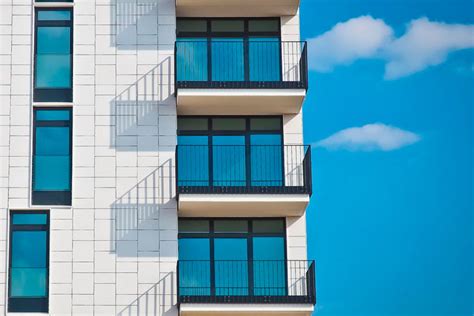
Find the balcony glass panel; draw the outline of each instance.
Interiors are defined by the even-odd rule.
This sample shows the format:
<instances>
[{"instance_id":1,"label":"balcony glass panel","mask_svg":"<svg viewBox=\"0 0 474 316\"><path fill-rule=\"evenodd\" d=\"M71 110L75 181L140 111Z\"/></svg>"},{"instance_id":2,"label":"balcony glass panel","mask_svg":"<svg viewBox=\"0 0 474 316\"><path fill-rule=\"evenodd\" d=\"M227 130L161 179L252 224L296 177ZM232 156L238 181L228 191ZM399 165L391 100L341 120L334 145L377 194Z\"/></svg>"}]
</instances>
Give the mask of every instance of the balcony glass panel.
<instances>
[{"instance_id":1,"label":"balcony glass panel","mask_svg":"<svg viewBox=\"0 0 474 316\"><path fill-rule=\"evenodd\" d=\"M282 149L283 151L281 136L276 134L263 134L261 135L251 135L250 141L251 141L250 151L251 163L251 185L256 186L283 186L283 170Z\"/></svg>"},{"instance_id":2,"label":"balcony glass panel","mask_svg":"<svg viewBox=\"0 0 474 316\"><path fill-rule=\"evenodd\" d=\"M255 295L263 295L267 296L286 295L286 267L284 263L285 255L285 243L283 237L255 237L253 240L253 256L254 260L253 264L254 284L254 291Z\"/></svg>"},{"instance_id":3,"label":"balcony glass panel","mask_svg":"<svg viewBox=\"0 0 474 316\"><path fill-rule=\"evenodd\" d=\"M205 238L183 238L179 240L179 259L181 262L179 269L179 279L180 295L195 295L202 296L211 294L211 289L210 250L209 239Z\"/></svg>"},{"instance_id":4,"label":"balcony glass panel","mask_svg":"<svg viewBox=\"0 0 474 316\"><path fill-rule=\"evenodd\" d=\"M179 177L178 181L178 185L185 186L209 186L209 155L208 136L178 136L178 144L181 145L177 147Z\"/></svg>"}]
</instances>

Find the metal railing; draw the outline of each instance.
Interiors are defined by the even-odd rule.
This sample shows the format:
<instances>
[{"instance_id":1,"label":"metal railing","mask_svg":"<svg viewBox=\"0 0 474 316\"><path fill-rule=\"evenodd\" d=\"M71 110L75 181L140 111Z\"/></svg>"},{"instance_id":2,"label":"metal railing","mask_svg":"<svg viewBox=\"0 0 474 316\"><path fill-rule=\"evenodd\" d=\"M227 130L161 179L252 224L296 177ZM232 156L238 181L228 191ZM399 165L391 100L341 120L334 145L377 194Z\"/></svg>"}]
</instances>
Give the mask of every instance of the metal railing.
<instances>
[{"instance_id":1,"label":"metal railing","mask_svg":"<svg viewBox=\"0 0 474 316\"><path fill-rule=\"evenodd\" d=\"M180 303L302 303L315 304L316 300L315 273L315 261L297 260L290 260L286 261L280 260L232 260L196 261L180 260L177 265L178 277L178 297Z\"/></svg>"},{"instance_id":2,"label":"metal railing","mask_svg":"<svg viewBox=\"0 0 474 316\"><path fill-rule=\"evenodd\" d=\"M296 42L272 40L256 40L252 39L231 40L217 39L183 40L175 42L175 58L176 88L245 88L268 89L307 89L308 85L307 43L303 41Z\"/></svg>"},{"instance_id":3,"label":"metal railing","mask_svg":"<svg viewBox=\"0 0 474 316\"><path fill-rule=\"evenodd\" d=\"M178 145L176 149L176 163L177 193L222 193L245 194L253 193L260 194L264 193L285 194L312 194L311 161L311 151L309 145L217 145L212 146L204 145Z\"/></svg>"}]
</instances>

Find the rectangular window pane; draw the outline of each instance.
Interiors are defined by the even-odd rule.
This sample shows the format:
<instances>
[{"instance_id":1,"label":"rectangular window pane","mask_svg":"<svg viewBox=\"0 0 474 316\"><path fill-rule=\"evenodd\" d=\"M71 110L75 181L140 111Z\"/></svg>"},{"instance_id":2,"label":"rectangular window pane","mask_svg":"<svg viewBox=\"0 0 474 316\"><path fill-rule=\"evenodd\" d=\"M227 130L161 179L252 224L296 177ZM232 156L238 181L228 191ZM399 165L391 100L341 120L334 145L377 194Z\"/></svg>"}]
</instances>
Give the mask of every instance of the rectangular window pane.
<instances>
[{"instance_id":1,"label":"rectangular window pane","mask_svg":"<svg viewBox=\"0 0 474 316\"><path fill-rule=\"evenodd\" d=\"M43 224L43 225L47 224L47 215L45 214L14 214L13 217L12 223L15 224L26 224L24 225L33 224Z\"/></svg>"},{"instance_id":2,"label":"rectangular window pane","mask_svg":"<svg viewBox=\"0 0 474 316\"><path fill-rule=\"evenodd\" d=\"M213 143L212 152L213 158L213 173L214 179L213 184L216 186L246 186L246 171L245 138L244 136L213 136Z\"/></svg>"},{"instance_id":3,"label":"rectangular window pane","mask_svg":"<svg viewBox=\"0 0 474 316\"><path fill-rule=\"evenodd\" d=\"M179 289L181 295L210 295L211 291L210 280L210 246L209 239L205 238L183 238L179 240Z\"/></svg>"},{"instance_id":4,"label":"rectangular window pane","mask_svg":"<svg viewBox=\"0 0 474 316\"><path fill-rule=\"evenodd\" d=\"M43 212L39 213L24 213L20 212L11 212L10 231L11 229L10 249L9 272L9 291L8 312L48 312L48 253L49 249L48 230L47 226L48 222L47 213Z\"/></svg>"},{"instance_id":5,"label":"rectangular window pane","mask_svg":"<svg viewBox=\"0 0 474 316\"><path fill-rule=\"evenodd\" d=\"M209 186L209 155L208 136L178 136L178 145L177 149L178 165L178 186Z\"/></svg>"},{"instance_id":6,"label":"rectangular window pane","mask_svg":"<svg viewBox=\"0 0 474 316\"><path fill-rule=\"evenodd\" d=\"M215 267L215 273L216 295L248 295L248 272L247 239L243 238L216 238L214 247Z\"/></svg>"},{"instance_id":7,"label":"rectangular window pane","mask_svg":"<svg viewBox=\"0 0 474 316\"><path fill-rule=\"evenodd\" d=\"M284 237L255 237L253 240L253 256L254 260L253 264L254 280L254 291L255 295L286 295L286 277L285 252Z\"/></svg>"},{"instance_id":8,"label":"rectangular window pane","mask_svg":"<svg viewBox=\"0 0 474 316\"><path fill-rule=\"evenodd\" d=\"M35 160L34 191L71 191L70 165L71 159L70 155L62 156L45 156L36 155Z\"/></svg>"},{"instance_id":9,"label":"rectangular window pane","mask_svg":"<svg viewBox=\"0 0 474 316\"><path fill-rule=\"evenodd\" d=\"M248 221L244 220L216 220L214 223L214 228L215 232L222 232L233 233L248 232Z\"/></svg>"},{"instance_id":10,"label":"rectangular window pane","mask_svg":"<svg viewBox=\"0 0 474 316\"><path fill-rule=\"evenodd\" d=\"M256 131L261 131L270 130L277 131L281 130L281 118L251 118L250 121L250 129Z\"/></svg>"},{"instance_id":11,"label":"rectangular window pane","mask_svg":"<svg viewBox=\"0 0 474 316\"><path fill-rule=\"evenodd\" d=\"M208 130L208 119L206 118L178 118L178 130L181 131L199 130L200 131L204 130Z\"/></svg>"},{"instance_id":12,"label":"rectangular window pane","mask_svg":"<svg viewBox=\"0 0 474 316\"><path fill-rule=\"evenodd\" d=\"M207 30L207 22L206 20L194 19L177 19L177 31L178 33L183 32L206 32Z\"/></svg>"},{"instance_id":13,"label":"rectangular window pane","mask_svg":"<svg viewBox=\"0 0 474 316\"><path fill-rule=\"evenodd\" d=\"M285 230L285 225L284 221L279 219L275 219L275 220L270 219L268 220L255 220L252 222L253 228L253 232L256 233L281 233L283 234Z\"/></svg>"},{"instance_id":14,"label":"rectangular window pane","mask_svg":"<svg viewBox=\"0 0 474 316\"><path fill-rule=\"evenodd\" d=\"M177 81L208 81L208 48L207 39L199 38L178 38L176 45Z\"/></svg>"},{"instance_id":15,"label":"rectangular window pane","mask_svg":"<svg viewBox=\"0 0 474 316\"><path fill-rule=\"evenodd\" d=\"M37 121L66 121L70 120L70 111L68 110L53 110L55 111L47 110L36 110L35 112Z\"/></svg>"},{"instance_id":16,"label":"rectangular window pane","mask_svg":"<svg viewBox=\"0 0 474 316\"><path fill-rule=\"evenodd\" d=\"M194 232L208 233L209 231L209 221L205 220L192 220L180 219L178 223L178 229L179 233L196 233Z\"/></svg>"},{"instance_id":17,"label":"rectangular window pane","mask_svg":"<svg viewBox=\"0 0 474 316\"><path fill-rule=\"evenodd\" d=\"M211 23L211 31L214 32L243 32L244 30L244 21L242 20L232 20L228 19L230 20L212 20Z\"/></svg>"},{"instance_id":18,"label":"rectangular window pane","mask_svg":"<svg viewBox=\"0 0 474 316\"><path fill-rule=\"evenodd\" d=\"M211 52L212 66L212 81L244 81L244 48L243 39L235 38L212 38L211 44L212 54Z\"/></svg>"},{"instance_id":19,"label":"rectangular window pane","mask_svg":"<svg viewBox=\"0 0 474 316\"><path fill-rule=\"evenodd\" d=\"M279 26L279 21L276 19L252 19L254 20L249 20L249 32L278 32L280 31Z\"/></svg>"},{"instance_id":20,"label":"rectangular window pane","mask_svg":"<svg viewBox=\"0 0 474 316\"><path fill-rule=\"evenodd\" d=\"M67 10L39 10L37 13L37 19L40 21L54 21L52 20L58 21L71 20L71 11ZM56 2L63 2L61 1L53 1ZM62 1L65 2L67 1Z\"/></svg>"},{"instance_id":21,"label":"rectangular window pane","mask_svg":"<svg viewBox=\"0 0 474 316\"><path fill-rule=\"evenodd\" d=\"M280 56L281 50L280 43L278 38L249 38L249 58L250 80L253 81L279 81L281 73L280 67L281 61Z\"/></svg>"},{"instance_id":22,"label":"rectangular window pane","mask_svg":"<svg viewBox=\"0 0 474 316\"><path fill-rule=\"evenodd\" d=\"M70 54L70 49L71 31L70 27L48 26L37 27L37 54Z\"/></svg>"},{"instance_id":23,"label":"rectangular window pane","mask_svg":"<svg viewBox=\"0 0 474 316\"><path fill-rule=\"evenodd\" d=\"M281 144L281 135L277 134L269 134L265 135L251 135L250 139L251 143L250 151L251 163L251 184L254 186L283 186L283 165L282 152L283 148Z\"/></svg>"},{"instance_id":24,"label":"rectangular window pane","mask_svg":"<svg viewBox=\"0 0 474 316\"><path fill-rule=\"evenodd\" d=\"M246 123L244 118L215 118L213 119L212 120L212 129L215 130L227 131L231 130L236 131L244 131L246 128Z\"/></svg>"}]
</instances>

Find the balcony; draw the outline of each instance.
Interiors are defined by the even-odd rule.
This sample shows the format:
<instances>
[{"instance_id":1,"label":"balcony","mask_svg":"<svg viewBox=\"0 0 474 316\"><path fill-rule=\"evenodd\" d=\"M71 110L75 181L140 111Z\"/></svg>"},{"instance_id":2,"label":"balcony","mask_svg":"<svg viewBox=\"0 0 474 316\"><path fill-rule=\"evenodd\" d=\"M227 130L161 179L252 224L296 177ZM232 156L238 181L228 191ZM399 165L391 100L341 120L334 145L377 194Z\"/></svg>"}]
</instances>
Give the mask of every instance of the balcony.
<instances>
[{"instance_id":1,"label":"balcony","mask_svg":"<svg viewBox=\"0 0 474 316\"><path fill-rule=\"evenodd\" d=\"M316 301L315 272L315 261L297 260L282 261L278 260L261 260L255 261L245 260L184 261L180 260L177 267L178 275L178 301L181 315L208 315L214 312L226 312L226 315L240 315L245 314L252 315L256 313L274 315L277 311L279 315L310 315L314 308Z\"/></svg>"},{"instance_id":2,"label":"balcony","mask_svg":"<svg viewBox=\"0 0 474 316\"><path fill-rule=\"evenodd\" d=\"M310 146L304 145L249 145L216 145L212 146L202 145L178 145L176 153L177 165L177 174L178 214L182 217L263 217L301 216L305 210L312 192L311 175L311 153Z\"/></svg>"},{"instance_id":3,"label":"balcony","mask_svg":"<svg viewBox=\"0 0 474 316\"><path fill-rule=\"evenodd\" d=\"M307 53L306 42L282 42L277 39L262 40L257 38L243 39L212 39L193 40L183 39L175 43L177 108L179 115L269 115L294 114L299 112L306 94L308 79Z\"/></svg>"},{"instance_id":4,"label":"balcony","mask_svg":"<svg viewBox=\"0 0 474 316\"><path fill-rule=\"evenodd\" d=\"M265 17L276 16L295 15L299 7L300 0L176 0L177 17Z\"/></svg>"}]
</instances>

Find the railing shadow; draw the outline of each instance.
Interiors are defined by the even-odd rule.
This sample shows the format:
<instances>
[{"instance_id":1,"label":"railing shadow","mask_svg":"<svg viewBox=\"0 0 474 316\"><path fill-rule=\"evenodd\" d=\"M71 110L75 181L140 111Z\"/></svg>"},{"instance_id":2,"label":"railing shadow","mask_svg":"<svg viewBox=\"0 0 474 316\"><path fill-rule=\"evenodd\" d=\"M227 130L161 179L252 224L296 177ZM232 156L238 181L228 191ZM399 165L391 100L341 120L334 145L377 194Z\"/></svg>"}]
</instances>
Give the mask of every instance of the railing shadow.
<instances>
[{"instance_id":1,"label":"railing shadow","mask_svg":"<svg viewBox=\"0 0 474 316\"><path fill-rule=\"evenodd\" d=\"M167 104L174 95L174 82L172 76L172 58L168 56L113 99L110 103L110 114L115 116L116 121L111 126L112 130L110 134L110 145L118 150L128 150L132 146L137 146L138 151L158 151L159 117L159 108L160 104ZM154 137L141 142L135 139L139 136L149 136Z\"/></svg>"},{"instance_id":2,"label":"railing shadow","mask_svg":"<svg viewBox=\"0 0 474 316\"><path fill-rule=\"evenodd\" d=\"M175 202L175 189L174 166L172 160L168 159L156 169L141 180L134 186L115 201L111 207L112 217L115 218L115 228L111 230L111 245L110 249L119 257L138 257L157 256L160 251L160 238L159 231L160 209L173 209ZM130 245L126 244L130 240Z\"/></svg>"},{"instance_id":3,"label":"railing shadow","mask_svg":"<svg viewBox=\"0 0 474 316\"><path fill-rule=\"evenodd\" d=\"M169 272L158 282L151 287L145 292L137 297L133 302L116 314L118 316L139 315L160 315L164 316L171 315L176 315L175 305L176 303L174 295L170 295L170 293L175 293L176 280L174 272Z\"/></svg>"}]
</instances>

